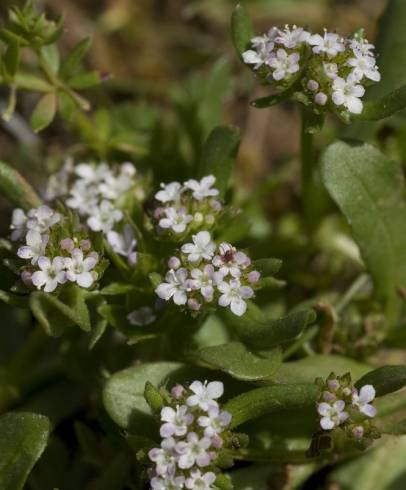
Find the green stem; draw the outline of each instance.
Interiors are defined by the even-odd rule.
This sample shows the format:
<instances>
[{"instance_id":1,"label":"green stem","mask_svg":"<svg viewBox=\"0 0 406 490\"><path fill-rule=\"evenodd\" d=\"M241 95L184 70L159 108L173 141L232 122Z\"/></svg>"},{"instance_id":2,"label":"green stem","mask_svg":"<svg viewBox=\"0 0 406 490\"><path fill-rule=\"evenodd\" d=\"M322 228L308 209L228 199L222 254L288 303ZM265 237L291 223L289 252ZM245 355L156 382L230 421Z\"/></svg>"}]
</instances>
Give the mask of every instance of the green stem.
<instances>
[{"instance_id":1,"label":"green stem","mask_svg":"<svg viewBox=\"0 0 406 490\"><path fill-rule=\"evenodd\" d=\"M308 132L309 118L308 109L303 106L302 111L301 142L301 176L302 180L301 184L302 188L302 200L304 216L306 224L309 225L312 219L312 215L314 194L314 164L315 160L314 155L314 135Z\"/></svg>"},{"instance_id":2,"label":"green stem","mask_svg":"<svg viewBox=\"0 0 406 490\"><path fill-rule=\"evenodd\" d=\"M358 292L362 290L367 283L368 285L369 277L367 274L361 274L352 284L335 306L335 310L339 315L348 305L358 293Z\"/></svg>"}]
</instances>

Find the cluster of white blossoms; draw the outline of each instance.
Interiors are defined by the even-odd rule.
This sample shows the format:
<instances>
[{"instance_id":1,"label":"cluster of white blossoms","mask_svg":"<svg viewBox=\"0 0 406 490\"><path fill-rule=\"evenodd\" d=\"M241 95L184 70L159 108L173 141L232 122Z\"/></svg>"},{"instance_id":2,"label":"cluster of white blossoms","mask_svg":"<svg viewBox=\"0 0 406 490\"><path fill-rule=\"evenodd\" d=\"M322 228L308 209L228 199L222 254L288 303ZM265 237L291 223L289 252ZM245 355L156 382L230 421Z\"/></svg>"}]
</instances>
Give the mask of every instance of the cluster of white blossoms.
<instances>
[{"instance_id":1,"label":"cluster of white blossoms","mask_svg":"<svg viewBox=\"0 0 406 490\"><path fill-rule=\"evenodd\" d=\"M136 243L132 227L124 221L124 215L120 208L120 203L124 202L126 196L131 190L138 199L143 199L141 187L137 185L135 166L131 162L126 162L112 168L104 162L98 164L82 163L74 166L72 161L68 161L61 171L51 177L48 186L46 197L51 200L63 196L68 207L77 211L79 215L85 219L87 225L92 231L104 233L109 244L115 253L125 257L130 265L135 265L138 256L135 251Z\"/></svg>"},{"instance_id":2,"label":"cluster of white blossoms","mask_svg":"<svg viewBox=\"0 0 406 490\"><path fill-rule=\"evenodd\" d=\"M344 428L346 432L357 440L367 437L375 437L376 432L370 423L370 419L374 418L377 414L377 410L372 404L375 397L375 388L371 385L365 385L358 390L353 385L349 373L339 377L335 376L333 372L325 382L319 378L317 382L321 388L321 392L317 406L317 410L320 417L320 425L323 430L332 430L340 426Z\"/></svg>"},{"instance_id":3,"label":"cluster of white blossoms","mask_svg":"<svg viewBox=\"0 0 406 490\"><path fill-rule=\"evenodd\" d=\"M325 30L323 34L313 34L300 27L286 25L283 30L272 28L268 33L258 37L254 37L251 41L251 48L242 54L245 64L253 65L253 69L262 77L271 82L277 89L284 90L293 85L297 81L301 83L296 92L301 92L298 99L307 105L312 104L321 112L328 108L334 111L358 114L362 112L363 108L362 98L365 92L365 86L371 83L380 81L380 75L374 53L374 46L364 39L362 33L357 33L351 38L344 38L335 33Z\"/></svg>"},{"instance_id":4,"label":"cluster of white blossoms","mask_svg":"<svg viewBox=\"0 0 406 490\"><path fill-rule=\"evenodd\" d=\"M27 265L23 265L21 269L21 278L27 286L34 286L47 292L53 292L61 284L71 282L88 289L98 278L98 273L94 270L99 261L99 256L96 252L91 250L91 242L87 239L69 238L61 238L63 231L63 216L44 204L43 206L29 210L27 214L21 209L15 209L12 216L11 231L11 240L21 244L17 250L17 256L27 261Z\"/></svg>"},{"instance_id":5,"label":"cluster of white blossoms","mask_svg":"<svg viewBox=\"0 0 406 490\"><path fill-rule=\"evenodd\" d=\"M160 298L168 301L172 299L176 305L185 305L190 311L198 311L207 306L218 304L223 307L229 307L235 315L242 316L248 307L245 300L254 297L254 288L260 279L260 273L252 268L251 259L243 252L238 250L229 243L214 244L209 231L201 231L192 237L193 242L181 245L181 255L171 257L168 262L169 270L166 274L165 281L157 286L156 293Z\"/></svg>"},{"instance_id":6,"label":"cluster of white blossoms","mask_svg":"<svg viewBox=\"0 0 406 490\"><path fill-rule=\"evenodd\" d=\"M229 436L228 428L232 419L231 414L221 409L217 401L223 394L224 390L223 383L216 381L203 383L195 380L187 389L180 385L175 386L171 392L173 403L162 408L160 433L162 440L160 448L151 449L148 454L155 467L150 471L150 484L152 490L178 490L183 489L206 490L214 489L214 483L216 479L216 471L215 461L219 451L226 442Z\"/></svg>"},{"instance_id":7,"label":"cluster of white blossoms","mask_svg":"<svg viewBox=\"0 0 406 490\"><path fill-rule=\"evenodd\" d=\"M219 190L214 187L216 179L213 175L209 175L202 178L200 181L192 179L186 181L182 184L179 182L171 182L167 184L161 184L161 189L155 195L155 200L159 202L158 206L153 211L152 216L160 233L169 232L176 235L184 235L202 228L211 228L215 223L223 208L221 202L216 198L219 194Z\"/></svg>"}]
</instances>

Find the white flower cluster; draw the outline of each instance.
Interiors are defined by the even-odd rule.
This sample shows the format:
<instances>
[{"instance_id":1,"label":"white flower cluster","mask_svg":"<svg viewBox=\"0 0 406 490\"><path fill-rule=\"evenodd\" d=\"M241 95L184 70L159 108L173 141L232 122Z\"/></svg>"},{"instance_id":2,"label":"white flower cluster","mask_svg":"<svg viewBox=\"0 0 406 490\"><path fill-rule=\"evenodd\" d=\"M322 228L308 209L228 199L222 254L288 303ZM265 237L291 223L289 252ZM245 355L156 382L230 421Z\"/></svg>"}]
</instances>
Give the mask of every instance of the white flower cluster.
<instances>
[{"instance_id":1,"label":"white flower cluster","mask_svg":"<svg viewBox=\"0 0 406 490\"><path fill-rule=\"evenodd\" d=\"M203 177L200 181L192 179L188 180L182 184L176 181L166 184L161 183L161 190L155 194L155 198L160 204L153 210L153 218L157 222L159 232L170 231L176 235L188 233L193 230L210 227L214 225L219 214L222 210L222 206L219 200L215 198L219 195L219 190L214 187L216 179L213 175Z\"/></svg>"},{"instance_id":2,"label":"white flower cluster","mask_svg":"<svg viewBox=\"0 0 406 490\"><path fill-rule=\"evenodd\" d=\"M103 232L114 252L127 258L129 264L133 266L137 262L136 241L132 228L128 223L124 225L124 216L122 211L118 208L117 203L131 190L137 191L135 178L136 170L132 163L126 162L116 167L111 167L103 162L97 165L87 163L83 163L73 166L72 162L68 161L61 171L50 179L46 194L48 198L54 199L58 197L67 196L65 202L67 206L77 211L79 215L85 218L87 226L94 232ZM60 188L59 193L57 186L59 182Z\"/></svg>"},{"instance_id":3,"label":"white flower cluster","mask_svg":"<svg viewBox=\"0 0 406 490\"><path fill-rule=\"evenodd\" d=\"M318 413L320 416L320 425L323 430L331 430L339 426L346 425L354 439L360 439L366 435L364 430L369 429L368 423L360 422L359 414L363 414L366 420L371 419L376 416L377 412L376 408L371 404L375 397L375 388L371 385L364 385L359 391L352 385L350 376L348 374L341 377L337 377L332 373L325 383L321 383L322 390L317 408Z\"/></svg>"},{"instance_id":4,"label":"white flower cluster","mask_svg":"<svg viewBox=\"0 0 406 490\"><path fill-rule=\"evenodd\" d=\"M214 462L218 454L219 449L224 445L229 425L232 417L228 412L221 410L217 401L223 395L224 389L223 383L216 381L203 383L195 380L187 389L180 385L175 386L172 390L173 405L162 408L160 434L163 439L160 448L151 449L148 454L150 459L155 465L151 473L150 485L153 490L178 490L183 489L206 490L214 489L214 483L216 478Z\"/></svg>"},{"instance_id":5,"label":"white flower cluster","mask_svg":"<svg viewBox=\"0 0 406 490\"><path fill-rule=\"evenodd\" d=\"M43 206L31 209L26 215L22 209L15 209L12 216L11 231L11 239L16 242L21 241L26 244L20 246L17 251L18 257L29 261L30 265L24 266L21 275L23 282L28 285L32 285L47 292L53 292L59 285L68 281L73 282L84 288L89 288L99 275L94 270L99 260L98 253L90 251L91 245L89 240L81 240L77 247L71 238L60 240L58 244L54 242L57 234L56 229L62 224L63 216L44 204ZM84 252L89 252L85 257Z\"/></svg>"},{"instance_id":6,"label":"white flower cluster","mask_svg":"<svg viewBox=\"0 0 406 490\"><path fill-rule=\"evenodd\" d=\"M229 307L235 315L241 316L245 313L247 305L245 300L254 296L253 288L258 282L260 278L260 273L252 268L251 259L243 252L239 251L229 243L222 243L218 246L213 242L209 231L202 231L192 236L193 242L184 244L181 248L181 257L171 257L168 262L169 270L165 277L165 281L156 287L156 294L168 302L171 298L176 305L186 305L191 311L198 311L206 305L217 304L223 307Z\"/></svg>"},{"instance_id":7,"label":"white flower cluster","mask_svg":"<svg viewBox=\"0 0 406 490\"><path fill-rule=\"evenodd\" d=\"M302 69L301 78L304 100L315 104L320 111L324 106L357 114L361 113L363 109L362 98L365 92L365 85L381 80L374 53L374 47L358 33L351 38L344 38L335 33L324 31L323 35L311 33L300 27L286 25L283 31L274 27L265 35L258 37L254 37L251 41L252 48L243 53L243 60L280 89L285 89L295 82L298 74Z\"/></svg>"}]
</instances>

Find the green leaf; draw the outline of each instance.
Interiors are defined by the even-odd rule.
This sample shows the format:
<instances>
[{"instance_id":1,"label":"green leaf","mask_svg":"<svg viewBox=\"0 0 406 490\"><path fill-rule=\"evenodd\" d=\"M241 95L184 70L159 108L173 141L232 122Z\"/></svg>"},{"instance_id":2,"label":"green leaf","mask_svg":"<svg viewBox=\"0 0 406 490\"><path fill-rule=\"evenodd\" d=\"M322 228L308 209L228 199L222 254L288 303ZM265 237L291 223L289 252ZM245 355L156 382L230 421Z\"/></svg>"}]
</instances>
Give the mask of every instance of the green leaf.
<instances>
[{"instance_id":1,"label":"green leaf","mask_svg":"<svg viewBox=\"0 0 406 490\"><path fill-rule=\"evenodd\" d=\"M330 483L343 490L403 490L405 486L406 436L385 439L373 449L366 452L359 457L339 466L331 472L328 478Z\"/></svg>"},{"instance_id":2,"label":"green leaf","mask_svg":"<svg viewBox=\"0 0 406 490\"><path fill-rule=\"evenodd\" d=\"M242 344L238 342L231 342L226 344L204 348L198 351L194 356L200 362L209 367L221 370L227 373L231 376L239 380L250 381L264 380L272 376L279 367L282 361L281 351L278 348L271 352L267 358L262 358L253 354Z\"/></svg>"},{"instance_id":3,"label":"green leaf","mask_svg":"<svg viewBox=\"0 0 406 490\"><path fill-rule=\"evenodd\" d=\"M5 163L0 160L0 189L5 196L11 201L25 210L28 210L33 207L37 207L42 204L41 200L29 183L25 179L22 175Z\"/></svg>"},{"instance_id":4,"label":"green leaf","mask_svg":"<svg viewBox=\"0 0 406 490\"><path fill-rule=\"evenodd\" d=\"M141 431L148 433L148 430L154 431L156 424L149 406L144 397L145 384L149 382L158 388L164 385L168 377L183 366L182 364L169 362L160 362L145 364L124 370L112 375L107 381L103 391L103 401L106 410L115 423L121 427L137 434Z\"/></svg>"},{"instance_id":5,"label":"green leaf","mask_svg":"<svg viewBox=\"0 0 406 490\"><path fill-rule=\"evenodd\" d=\"M52 70L53 74L57 74L58 70L59 70L60 60L59 52L57 46L54 44L50 44L46 45L41 48L41 53L48 67Z\"/></svg>"},{"instance_id":6,"label":"green leaf","mask_svg":"<svg viewBox=\"0 0 406 490\"><path fill-rule=\"evenodd\" d=\"M246 313L243 317L238 317L227 311L224 314L225 321L228 326L232 328L241 341L253 348L258 349L267 349L297 337L306 327L314 322L316 318L316 313L312 310L304 310L290 313L288 316L277 319L271 319L264 315L259 308L250 303Z\"/></svg>"},{"instance_id":7,"label":"green leaf","mask_svg":"<svg viewBox=\"0 0 406 490\"><path fill-rule=\"evenodd\" d=\"M14 42L9 44L3 58L3 62L8 76L14 78L18 68L20 61L20 48L18 43Z\"/></svg>"},{"instance_id":8,"label":"green leaf","mask_svg":"<svg viewBox=\"0 0 406 490\"><path fill-rule=\"evenodd\" d=\"M76 45L69 53L63 61L60 70L60 77L65 78L70 77L88 51L90 47L91 43L91 38L87 37L76 44Z\"/></svg>"},{"instance_id":9,"label":"green leaf","mask_svg":"<svg viewBox=\"0 0 406 490\"><path fill-rule=\"evenodd\" d=\"M282 260L274 258L265 258L263 259L258 259L253 262L253 267L259 271L264 276L272 276L279 272L282 266Z\"/></svg>"},{"instance_id":10,"label":"green leaf","mask_svg":"<svg viewBox=\"0 0 406 490\"><path fill-rule=\"evenodd\" d=\"M38 102L35 108L31 117L31 125L33 130L37 133L46 128L53 120L55 116L57 107L57 96L53 91L42 96Z\"/></svg>"},{"instance_id":11,"label":"green leaf","mask_svg":"<svg viewBox=\"0 0 406 490\"><path fill-rule=\"evenodd\" d=\"M376 369L368 373L358 380L355 385L358 389L367 384L373 385L376 391L376 395L379 397L401 389L406 385L406 366L402 365L395 365L391 366L384 366Z\"/></svg>"},{"instance_id":12,"label":"green leaf","mask_svg":"<svg viewBox=\"0 0 406 490\"><path fill-rule=\"evenodd\" d=\"M48 418L32 413L12 413L10 412L0 417L0 488L3 490L19 490L23 489L26 480L33 467L43 452L46 446L50 432L50 424Z\"/></svg>"},{"instance_id":13,"label":"green leaf","mask_svg":"<svg viewBox=\"0 0 406 490\"><path fill-rule=\"evenodd\" d=\"M14 81L17 87L21 89L28 90L36 92L50 92L54 90L54 87L45 80L29 73L24 73L20 72L15 75Z\"/></svg>"},{"instance_id":14,"label":"green leaf","mask_svg":"<svg viewBox=\"0 0 406 490\"><path fill-rule=\"evenodd\" d=\"M101 77L99 72L95 71L81 73L70 78L68 82L69 86L75 89L80 90L90 88L97 85L101 82Z\"/></svg>"},{"instance_id":15,"label":"green leaf","mask_svg":"<svg viewBox=\"0 0 406 490\"><path fill-rule=\"evenodd\" d=\"M219 126L210 133L204 145L202 153L200 169L199 173L201 177L208 175L213 175L217 178L215 186L219 189L221 198L224 198L225 193L232 171L234 165L240 142L240 134L238 128L231 126Z\"/></svg>"},{"instance_id":16,"label":"green leaf","mask_svg":"<svg viewBox=\"0 0 406 490\"><path fill-rule=\"evenodd\" d=\"M406 210L403 198L404 181L400 165L386 157L378 150L367 144L352 145L339 141L329 147L322 158L321 167L323 181L328 191L347 219L352 228L354 238L358 245L366 265L373 278L377 297L385 304L389 322L393 324L399 314L400 302L397 292L398 288L406 286L406 249L404 241L406 234Z\"/></svg>"},{"instance_id":17,"label":"green leaf","mask_svg":"<svg viewBox=\"0 0 406 490\"><path fill-rule=\"evenodd\" d=\"M390 116L406 108L406 85L404 85L399 88L380 98L365 102L362 113L358 115L352 116L352 120L367 121L376 121Z\"/></svg>"},{"instance_id":18,"label":"green leaf","mask_svg":"<svg viewBox=\"0 0 406 490\"><path fill-rule=\"evenodd\" d=\"M231 33L234 46L236 50L241 58L243 52L250 48L250 41L254 36L254 32L251 21L248 15L244 6L239 3L234 10L231 20Z\"/></svg>"},{"instance_id":19,"label":"green leaf","mask_svg":"<svg viewBox=\"0 0 406 490\"><path fill-rule=\"evenodd\" d=\"M230 400L224 405L224 409L232 414L233 418L230 426L234 428L248 421L264 415L269 415L276 411L293 409L300 410L308 407L315 406L316 399L318 395L318 388L313 384L289 385L272 386L260 388L246 392Z\"/></svg>"},{"instance_id":20,"label":"green leaf","mask_svg":"<svg viewBox=\"0 0 406 490\"><path fill-rule=\"evenodd\" d=\"M83 330L87 332L91 330L89 312L84 299L85 291L79 287L73 286L59 299L52 294L40 292L40 291L31 293L29 302L32 311L37 320L45 330L48 335L57 336L61 335L66 328L77 325Z\"/></svg>"},{"instance_id":21,"label":"green leaf","mask_svg":"<svg viewBox=\"0 0 406 490\"><path fill-rule=\"evenodd\" d=\"M112 283L111 283L100 291L101 294L107 296L122 295L133 292L137 289L136 288L133 284L114 282Z\"/></svg>"}]
</instances>

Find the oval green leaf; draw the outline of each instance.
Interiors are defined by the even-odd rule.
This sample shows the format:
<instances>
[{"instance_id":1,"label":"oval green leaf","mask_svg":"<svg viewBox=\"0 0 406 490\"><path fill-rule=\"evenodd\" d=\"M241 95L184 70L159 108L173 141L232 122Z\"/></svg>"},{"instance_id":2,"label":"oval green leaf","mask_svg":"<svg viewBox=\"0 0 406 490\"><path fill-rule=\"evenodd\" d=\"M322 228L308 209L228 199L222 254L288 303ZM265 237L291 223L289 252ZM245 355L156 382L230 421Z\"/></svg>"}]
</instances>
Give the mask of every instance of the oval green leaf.
<instances>
[{"instance_id":1,"label":"oval green leaf","mask_svg":"<svg viewBox=\"0 0 406 490\"><path fill-rule=\"evenodd\" d=\"M406 366L402 365L395 365L391 366L383 366L368 373L361 378L356 383L355 385L358 389L367 384L373 385L376 391L376 395L379 397L396 391L406 386Z\"/></svg>"}]
</instances>

